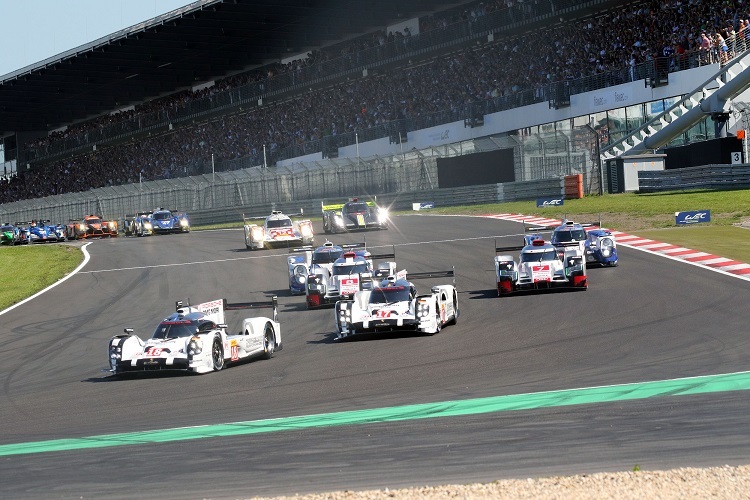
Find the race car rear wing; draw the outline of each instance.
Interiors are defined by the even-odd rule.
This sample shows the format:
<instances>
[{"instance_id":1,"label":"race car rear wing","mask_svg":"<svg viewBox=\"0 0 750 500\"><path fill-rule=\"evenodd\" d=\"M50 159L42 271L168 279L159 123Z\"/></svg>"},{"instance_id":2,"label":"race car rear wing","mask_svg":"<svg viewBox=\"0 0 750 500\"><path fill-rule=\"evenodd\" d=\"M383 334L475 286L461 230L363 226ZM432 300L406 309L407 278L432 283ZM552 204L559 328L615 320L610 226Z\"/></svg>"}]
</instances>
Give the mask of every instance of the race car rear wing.
<instances>
[{"instance_id":1,"label":"race car rear wing","mask_svg":"<svg viewBox=\"0 0 750 500\"><path fill-rule=\"evenodd\" d=\"M521 251L524 247L523 245L510 246L498 247L496 241L495 246L495 251L496 255L501 253L505 253L517 251Z\"/></svg>"},{"instance_id":2,"label":"race car rear wing","mask_svg":"<svg viewBox=\"0 0 750 500\"><path fill-rule=\"evenodd\" d=\"M271 215L278 213L282 213L287 216L291 218L292 217L300 217L304 215L304 209L299 207L299 212L295 213L286 213L280 210L272 210L270 214L259 216L253 216L247 217L244 213L242 214L243 218L243 222L247 225L248 222L264 220Z\"/></svg>"},{"instance_id":3,"label":"race car rear wing","mask_svg":"<svg viewBox=\"0 0 750 500\"><path fill-rule=\"evenodd\" d=\"M355 201L362 201L369 206L374 207L377 205L377 196L372 196L365 199L358 197L350 197L342 199L326 200L321 200L321 206L322 212L341 210L345 203Z\"/></svg>"},{"instance_id":4,"label":"race car rear wing","mask_svg":"<svg viewBox=\"0 0 750 500\"><path fill-rule=\"evenodd\" d=\"M438 271L433 271L413 273L408 273L407 275L409 281L418 279L441 278L454 278L455 282L455 266L452 266L452 269L448 270Z\"/></svg>"},{"instance_id":5,"label":"race car rear wing","mask_svg":"<svg viewBox=\"0 0 750 500\"><path fill-rule=\"evenodd\" d=\"M272 318L274 322L278 322L278 297L274 295L270 301L250 302L243 302L229 303L226 298L223 301L223 308L225 311L230 310L254 309L269 308L273 308Z\"/></svg>"},{"instance_id":6,"label":"race car rear wing","mask_svg":"<svg viewBox=\"0 0 750 500\"><path fill-rule=\"evenodd\" d=\"M306 245L289 249L289 253L302 253L315 250L317 248L328 246L337 246L341 247L344 251L357 249L362 248L366 248L366 242L348 244L334 245L329 240L323 245L316 246L310 245Z\"/></svg>"}]
</instances>

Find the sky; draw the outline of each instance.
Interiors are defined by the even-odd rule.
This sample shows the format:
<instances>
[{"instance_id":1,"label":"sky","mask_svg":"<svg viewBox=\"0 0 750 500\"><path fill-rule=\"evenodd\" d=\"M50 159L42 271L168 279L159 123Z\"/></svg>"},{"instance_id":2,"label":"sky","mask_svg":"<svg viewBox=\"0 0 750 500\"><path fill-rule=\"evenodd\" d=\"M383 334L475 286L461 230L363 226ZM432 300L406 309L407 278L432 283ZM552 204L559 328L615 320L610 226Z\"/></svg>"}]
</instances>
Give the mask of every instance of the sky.
<instances>
[{"instance_id":1,"label":"sky","mask_svg":"<svg viewBox=\"0 0 750 500\"><path fill-rule=\"evenodd\" d=\"M193 2L187 0L0 0L0 76L7 74L110 34L186 5Z\"/></svg>"}]
</instances>

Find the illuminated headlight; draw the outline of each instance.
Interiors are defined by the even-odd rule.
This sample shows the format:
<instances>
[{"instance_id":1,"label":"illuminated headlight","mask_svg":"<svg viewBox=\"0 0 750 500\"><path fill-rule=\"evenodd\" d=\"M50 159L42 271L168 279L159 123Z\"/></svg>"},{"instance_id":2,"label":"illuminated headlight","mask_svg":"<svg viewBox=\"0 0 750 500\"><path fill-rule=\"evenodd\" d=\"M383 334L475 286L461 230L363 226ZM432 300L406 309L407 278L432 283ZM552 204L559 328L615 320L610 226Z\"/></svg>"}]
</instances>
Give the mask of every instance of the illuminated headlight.
<instances>
[{"instance_id":1,"label":"illuminated headlight","mask_svg":"<svg viewBox=\"0 0 750 500\"><path fill-rule=\"evenodd\" d=\"M202 340L198 337L191 337L190 341L188 342L187 349L188 354L192 356L202 353L203 345Z\"/></svg>"},{"instance_id":2,"label":"illuminated headlight","mask_svg":"<svg viewBox=\"0 0 750 500\"><path fill-rule=\"evenodd\" d=\"M79 224L78 228L79 228L80 231L86 231L86 225L84 224Z\"/></svg>"},{"instance_id":3,"label":"illuminated headlight","mask_svg":"<svg viewBox=\"0 0 750 500\"><path fill-rule=\"evenodd\" d=\"M306 224L301 226L300 227L300 231L302 235L302 236L306 237L312 235L312 230L310 226Z\"/></svg>"},{"instance_id":4,"label":"illuminated headlight","mask_svg":"<svg viewBox=\"0 0 750 500\"><path fill-rule=\"evenodd\" d=\"M336 214L334 218L334 223L338 226L342 227L345 225L343 217L341 214Z\"/></svg>"},{"instance_id":5,"label":"illuminated headlight","mask_svg":"<svg viewBox=\"0 0 750 500\"><path fill-rule=\"evenodd\" d=\"M110 350L109 348L111 358L120 359L121 359L122 355L122 349L120 345L110 345Z\"/></svg>"},{"instance_id":6,"label":"illuminated headlight","mask_svg":"<svg viewBox=\"0 0 750 500\"><path fill-rule=\"evenodd\" d=\"M146 229L151 230L153 226L152 225L150 222L144 222L143 225L144 229Z\"/></svg>"},{"instance_id":7,"label":"illuminated headlight","mask_svg":"<svg viewBox=\"0 0 750 500\"><path fill-rule=\"evenodd\" d=\"M609 238L605 238L601 240L600 245L601 252L603 257L609 257L612 253L614 246L614 242Z\"/></svg>"},{"instance_id":8,"label":"illuminated headlight","mask_svg":"<svg viewBox=\"0 0 750 500\"><path fill-rule=\"evenodd\" d=\"M339 311L339 319L341 323L350 323L352 318L351 311L349 308L344 308L340 310Z\"/></svg>"},{"instance_id":9,"label":"illuminated headlight","mask_svg":"<svg viewBox=\"0 0 750 500\"><path fill-rule=\"evenodd\" d=\"M303 275L299 274L295 276L295 281L299 284L304 284L306 280L306 277Z\"/></svg>"},{"instance_id":10,"label":"illuminated headlight","mask_svg":"<svg viewBox=\"0 0 750 500\"><path fill-rule=\"evenodd\" d=\"M423 318L428 317L430 308L428 302L419 302L417 308L417 315L419 318Z\"/></svg>"},{"instance_id":11,"label":"illuminated headlight","mask_svg":"<svg viewBox=\"0 0 750 500\"><path fill-rule=\"evenodd\" d=\"M180 226L184 227L188 226L188 221L185 219L181 219L179 222Z\"/></svg>"},{"instance_id":12,"label":"illuminated headlight","mask_svg":"<svg viewBox=\"0 0 750 500\"><path fill-rule=\"evenodd\" d=\"M255 240L262 240L264 237L264 233L262 228L258 227L254 227L252 230L252 238Z\"/></svg>"},{"instance_id":13,"label":"illuminated headlight","mask_svg":"<svg viewBox=\"0 0 750 500\"><path fill-rule=\"evenodd\" d=\"M116 223L113 221L112 221L108 223L109 228L111 229L115 229L116 227Z\"/></svg>"},{"instance_id":14,"label":"illuminated headlight","mask_svg":"<svg viewBox=\"0 0 750 500\"><path fill-rule=\"evenodd\" d=\"M379 222L384 222L388 220L389 214L387 209L383 209L381 208L378 213L378 218Z\"/></svg>"}]
</instances>

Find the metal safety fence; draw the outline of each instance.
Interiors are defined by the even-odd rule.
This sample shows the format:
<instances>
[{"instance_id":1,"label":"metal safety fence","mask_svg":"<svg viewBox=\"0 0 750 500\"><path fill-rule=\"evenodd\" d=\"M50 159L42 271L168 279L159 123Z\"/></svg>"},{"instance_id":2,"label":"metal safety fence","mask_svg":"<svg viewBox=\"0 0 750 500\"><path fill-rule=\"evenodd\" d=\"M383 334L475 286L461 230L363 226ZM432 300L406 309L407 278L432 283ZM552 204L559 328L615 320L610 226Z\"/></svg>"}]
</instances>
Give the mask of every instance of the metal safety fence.
<instances>
[{"instance_id":1,"label":"metal safety fence","mask_svg":"<svg viewBox=\"0 0 750 500\"><path fill-rule=\"evenodd\" d=\"M315 206L321 199L359 195L376 195L402 208L408 207L417 198L433 197L443 205L506 201L513 192L512 199L532 199L538 196L555 196L560 194L562 176L583 173L586 192L598 193L601 182L599 173L596 134L589 128L585 128L524 136L507 136L489 137L391 155L362 158L334 158L266 168L260 166L193 176L108 187L0 205L0 221L7 222L47 219L61 223L88 214L95 214L110 219L117 219L136 212L161 207L188 212L194 220L200 219L201 223L225 222L228 217L241 221L241 214L283 206ZM451 187L441 186L437 158L487 152L512 147L514 163L515 186L504 189L498 185ZM479 197L470 193L485 193Z\"/></svg>"}]
</instances>

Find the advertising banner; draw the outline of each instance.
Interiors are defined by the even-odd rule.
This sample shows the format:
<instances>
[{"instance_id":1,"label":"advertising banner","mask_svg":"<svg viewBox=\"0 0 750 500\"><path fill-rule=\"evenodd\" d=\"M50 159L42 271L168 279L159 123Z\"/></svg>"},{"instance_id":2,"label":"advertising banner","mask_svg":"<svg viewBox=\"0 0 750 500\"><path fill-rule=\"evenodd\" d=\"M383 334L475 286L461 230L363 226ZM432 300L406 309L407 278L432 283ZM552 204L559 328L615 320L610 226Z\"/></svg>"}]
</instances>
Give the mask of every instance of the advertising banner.
<instances>
[{"instance_id":1,"label":"advertising banner","mask_svg":"<svg viewBox=\"0 0 750 500\"><path fill-rule=\"evenodd\" d=\"M710 210L702 210L700 211L695 211L675 212L675 223L683 225L687 224L704 223L710 222Z\"/></svg>"},{"instance_id":2,"label":"advertising banner","mask_svg":"<svg viewBox=\"0 0 750 500\"><path fill-rule=\"evenodd\" d=\"M537 208L545 207L553 207L562 206L564 203L564 197L556 197L554 198L537 198L536 203Z\"/></svg>"}]
</instances>

